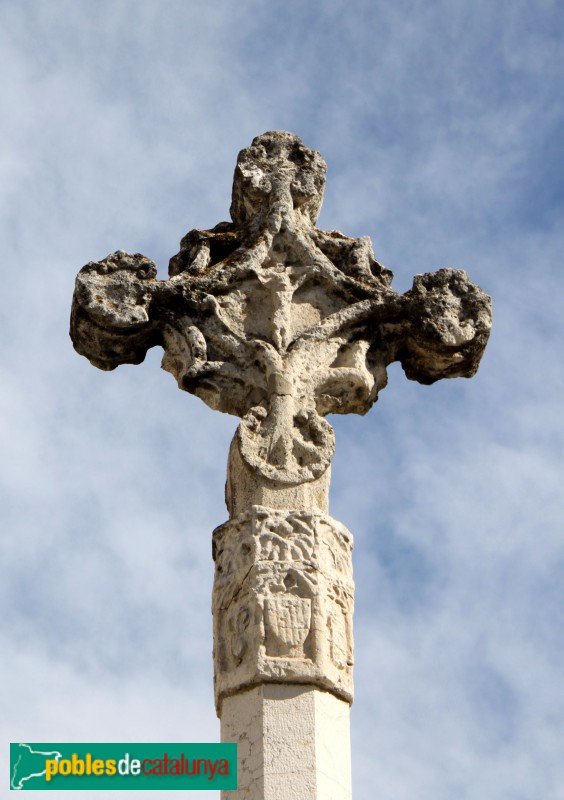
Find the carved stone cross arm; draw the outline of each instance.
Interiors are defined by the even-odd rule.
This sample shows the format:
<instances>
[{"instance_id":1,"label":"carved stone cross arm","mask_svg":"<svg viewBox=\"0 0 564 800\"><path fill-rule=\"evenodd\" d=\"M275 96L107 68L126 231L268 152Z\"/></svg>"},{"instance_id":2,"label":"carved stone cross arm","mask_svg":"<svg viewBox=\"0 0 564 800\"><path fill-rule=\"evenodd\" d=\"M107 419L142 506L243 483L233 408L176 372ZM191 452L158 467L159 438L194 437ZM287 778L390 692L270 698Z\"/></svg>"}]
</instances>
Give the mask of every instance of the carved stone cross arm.
<instances>
[{"instance_id":1,"label":"carved stone cross arm","mask_svg":"<svg viewBox=\"0 0 564 800\"><path fill-rule=\"evenodd\" d=\"M363 281L331 264L257 264L254 269L220 261L196 276L187 270L166 280L157 280L155 263L140 254L131 255L118 251L100 262L86 264L77 277L71 320L71 334L76 350L101 369L110 370L123 363L141 363L148 349L159 344L164 350L163 367L174 375L180 388L201 397L210 407L243 417L255 406L268 407L274 394L292 394L322 415L329 413L365 413L376 400L378 392L386 383L386 368L392 361L400 361L408 378L427 384L446 377L470 377L476 372L489 335L491 320L490 298L468 280L466 272L447 268L415 277L412 289L402 296L389 288L388 275ZM339 236L342 242L352 248L358 241Z\"/></svg>"}]
</instances>

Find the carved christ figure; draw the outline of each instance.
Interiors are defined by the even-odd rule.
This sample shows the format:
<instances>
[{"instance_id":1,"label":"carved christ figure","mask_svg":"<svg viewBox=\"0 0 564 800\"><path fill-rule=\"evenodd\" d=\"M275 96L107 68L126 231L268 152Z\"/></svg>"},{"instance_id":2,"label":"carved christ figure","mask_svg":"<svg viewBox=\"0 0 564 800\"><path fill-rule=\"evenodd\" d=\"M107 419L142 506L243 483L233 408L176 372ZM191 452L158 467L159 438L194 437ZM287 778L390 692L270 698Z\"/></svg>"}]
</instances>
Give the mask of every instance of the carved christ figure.
<instances>
[{"instance_id":1,"label":"carved christ figure","mask_svg":"<svg viewBox=\"0 0 564 800\"><path fill-rule=\"evenodd\" d=\"M323 231L315 227L324 192L326 165L319 153L305 147L299 138L287 132L269 132L255 138L239 155L234 177L230 222L222 222L210 230L191 230L181 241L180 252L170 259L168 280L157 280L155 263L143 256L118 251L100 262L90 262L78 274L72 308L71 335L75 348L100 369L110 370L123 363L141 363L149 347L160 345L164 351L162 367L173 374L180 388L198 396L213 408L242 418L232 448L229 470L244 469L265 485L283 490L314 483L327 474L334 448L333 430L324 417L330 413L367 413L387 381L386 366L399 360L408 378L429 384L442 378L469 377L475 373L488 338L491 321L490 299L462 271L448 268L415 277L412 289L403 295L391 289L392 273L375 260L369 237L350 238L337 231ZM262 497L251 492L238 502L232 473L228 485L228 505L232 516ZM312 504L326 506L326 492Z\"/></svg>"}]
</instances>

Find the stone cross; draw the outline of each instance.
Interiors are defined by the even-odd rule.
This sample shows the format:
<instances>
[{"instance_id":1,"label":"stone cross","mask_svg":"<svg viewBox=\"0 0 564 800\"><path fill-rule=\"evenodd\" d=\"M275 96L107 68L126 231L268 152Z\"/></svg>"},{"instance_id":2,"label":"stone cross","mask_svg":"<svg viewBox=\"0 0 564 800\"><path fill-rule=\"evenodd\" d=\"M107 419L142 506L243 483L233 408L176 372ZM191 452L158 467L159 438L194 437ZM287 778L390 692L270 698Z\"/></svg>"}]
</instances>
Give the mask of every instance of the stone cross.
<instances>
[{"instance_id":1,"label":"stone cross","mask_svg":"<svg viewBox=\"0 0 564 800\"><path fill-rule=\"evenodd\" d=\"M155 263L143 256L118 251L100 262L86 264L77 277L70 331L75 348L100 369L111 370L123 363L141 363L148 349L159 344L164 350L162 366L174 376L180 388L198 396L212 408L242 418L230 447L226 492L229 520L212 534L215 577L213 593L215 697L224 740L239 743L239 791L222 795L243 800L344 800L351 797L349 726L348 710L353 698L353 595L351 534L328 514L328 494L334 435L326 414L367 413L387 381L386 365L399 360L408 378L428 385L439 379L474 375L488 338L491 321L490 299L461 271L448 268L415 277L412 289L402 295L391 289L392 273L376 262L369 237L350 238L337 231L323 231L315 227L324 192L326 165L319 153L305 147L299 138L285 131L262 134L239 154L234 179L230 222L222 222L210 230L191 230L181 241L180 252L170 260L168 280L157 280Z\"/></svg>"}]
</instances>

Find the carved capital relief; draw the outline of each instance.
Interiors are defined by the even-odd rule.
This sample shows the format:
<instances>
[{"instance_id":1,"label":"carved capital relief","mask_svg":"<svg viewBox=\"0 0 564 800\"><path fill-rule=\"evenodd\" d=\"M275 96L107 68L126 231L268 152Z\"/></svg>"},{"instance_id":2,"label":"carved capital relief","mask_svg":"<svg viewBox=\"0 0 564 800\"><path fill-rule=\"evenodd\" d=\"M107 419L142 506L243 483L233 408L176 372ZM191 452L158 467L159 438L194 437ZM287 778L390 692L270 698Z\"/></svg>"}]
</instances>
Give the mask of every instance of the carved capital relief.
<instances>
[{"instance_id":1,"label":"carved capital relief","mask_svg":"<svg viewBox=\"0 0 564 800\"><path fill-rule=\"evenodd\" d=\"M216 705L219 713L223 697L260 683L273 682L312 684L329 691L352 703L353 642L352 621L354 598L352 571L352 535L345 527L327 515L310 511L278 511L265 507L256 506L216 529L213 535L215 578L213 594L215 688Z\"/></svg>"}]
</instances>

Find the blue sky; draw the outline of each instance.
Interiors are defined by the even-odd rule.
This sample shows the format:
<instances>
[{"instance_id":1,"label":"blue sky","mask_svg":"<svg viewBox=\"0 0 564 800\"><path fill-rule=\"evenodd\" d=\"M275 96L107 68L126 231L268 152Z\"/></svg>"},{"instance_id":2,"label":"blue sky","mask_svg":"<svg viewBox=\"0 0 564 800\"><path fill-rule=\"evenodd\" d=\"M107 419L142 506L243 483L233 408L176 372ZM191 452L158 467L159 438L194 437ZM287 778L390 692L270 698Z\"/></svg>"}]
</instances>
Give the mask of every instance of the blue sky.
<instances>
[{"instance_id":1,"label":"blue sky","mask_svg":"<svg viewBox=\"0 0 564 800\"><path fill-rule=\"evenodd\" d=\"M237 423L177 389L154 350L143 365L103 374L74 353L67 334L74 278L80 266L120 248L155 259L162 278L183 234L227 219L236 153L264 130L289 129L325 156L329 180L318 226L372 239L377 258L395 273L394 287L406 292L415 274L448 266L463 268L495 299L492 337L477 377L424 387L406 380L397 364L389 369L389 385L367 417L332 418L337 437L330 512L356 535L355 699L352 714L354 800L564 800L564 542L562 531L563 157L564 8L555 0L346 2L257 2L1 0L0 5L0 242L4 276L0 323L4 347L0 370L1 684L3 741L214 741L219 737L212 696L211 627L211 530L226 519L223 497L227 448Z\"/></svg>"}]
</instances>

